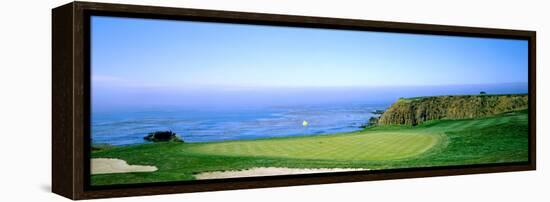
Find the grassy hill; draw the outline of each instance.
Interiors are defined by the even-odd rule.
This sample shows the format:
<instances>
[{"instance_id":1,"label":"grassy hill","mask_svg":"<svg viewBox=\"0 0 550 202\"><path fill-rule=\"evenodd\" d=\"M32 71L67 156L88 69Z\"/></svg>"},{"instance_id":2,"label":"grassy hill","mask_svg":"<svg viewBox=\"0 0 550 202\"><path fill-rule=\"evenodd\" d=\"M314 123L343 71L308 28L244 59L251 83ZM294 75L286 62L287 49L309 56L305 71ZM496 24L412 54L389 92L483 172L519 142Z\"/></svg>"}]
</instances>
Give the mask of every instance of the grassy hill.
<instances>
[{"instance_id":1,"label":"grassy hill","mask_svg":"<svg viewBox=\"0 0 550 202\"><path fill-rule=\"evenodd\" d=\"M527 109L528 105L528 98L527 94L509 94L505 95L473 95L451 96L439 96L427 97L403 98L398 100L394 103L383 113L378 121L378 125L417 125L430 120L476 118L485 117L512 111Z\"/></svg>"}]
</instances>

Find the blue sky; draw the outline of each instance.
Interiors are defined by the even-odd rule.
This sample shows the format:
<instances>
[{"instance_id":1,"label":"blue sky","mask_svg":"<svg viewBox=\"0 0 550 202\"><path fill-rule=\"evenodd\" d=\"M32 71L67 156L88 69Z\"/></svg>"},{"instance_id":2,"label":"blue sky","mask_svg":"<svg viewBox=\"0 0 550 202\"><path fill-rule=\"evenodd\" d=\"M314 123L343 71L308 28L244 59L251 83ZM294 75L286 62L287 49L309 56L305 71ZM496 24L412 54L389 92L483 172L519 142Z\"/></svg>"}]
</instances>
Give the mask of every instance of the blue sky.
<instances>
[{"instance_id":1,"label":"blue sky","mask_svg":"<svg viewBox=\"0 0 550 202\"><path fill-rule=\"evenodd\" d=\"M176 21L93 16L92 21L92 86L100 100L119 95L122 99L126 93L148 90L157 91L240 89L284 88L365 87L426 86L509 84L527 83L528 45L526 40L497 39L353 31L320 29Z\"/></svg>"}]
</instances>

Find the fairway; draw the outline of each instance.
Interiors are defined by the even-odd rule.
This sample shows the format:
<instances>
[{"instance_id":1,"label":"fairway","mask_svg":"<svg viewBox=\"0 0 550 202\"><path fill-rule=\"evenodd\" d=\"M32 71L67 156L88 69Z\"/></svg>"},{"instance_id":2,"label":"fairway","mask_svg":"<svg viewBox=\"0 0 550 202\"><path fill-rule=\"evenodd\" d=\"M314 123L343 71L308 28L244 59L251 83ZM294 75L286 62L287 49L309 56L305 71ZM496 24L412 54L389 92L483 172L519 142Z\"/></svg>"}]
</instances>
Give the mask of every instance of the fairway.
<instances>
[{"instance_id":1,"label":"fairway","mask_svg":"<svg viewBox=\"0 0 550 202\"><path fill-rule=\"evenodd\" d=\"M143 173L93 174L91 181L94 185L120 184L154 182L188 180L196 180L195 174L206 172L240 170L258 167L304 168L350 168L375 170L401 168L512 162L525 162L528 158L528 112L524 110L491 117L471 119L430 121L418 126L379 126L365 129L357 132L295 137L274 138L249 140L197 143L182 143L172 142L111 147L92 152L92 158L114 158L124 160L131 165L155 166L159 169L155 172Z\"/></svg>"},{"instance_id":2,"label":"fairway","mask_svg":"<svg viewBox=\"0 0 550 202\"><path fill-rule=\"evenodd\" d=\"M303 159L336 160L391 160L415 156L428 150L441 141L442 136L434 133L422 132L417 133L411 132L398 133L381 131L382 132L365 132L335 135L324 135L307 137L291 138L280 138L260 140L224 142L198 145L187 150L189 152L216 155L241 156L264 157L277 157Z\"/></svg>"}]
</instances>

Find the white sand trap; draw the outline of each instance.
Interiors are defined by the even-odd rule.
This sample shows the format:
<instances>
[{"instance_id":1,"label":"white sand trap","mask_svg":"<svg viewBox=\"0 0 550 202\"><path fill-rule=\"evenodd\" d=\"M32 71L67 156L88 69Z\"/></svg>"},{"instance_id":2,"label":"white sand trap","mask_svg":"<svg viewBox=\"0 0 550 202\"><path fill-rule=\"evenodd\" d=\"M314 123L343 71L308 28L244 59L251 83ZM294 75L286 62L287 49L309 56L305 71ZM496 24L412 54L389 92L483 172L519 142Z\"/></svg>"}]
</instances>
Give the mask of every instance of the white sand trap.
<instances>
[{"instance_id":1,"label":"white sand trap","mask_svg":"<svg viewBox=\"0 0 550 202\"><path fill-rule=\"evenodd\" d=\"M108 158L91 158L91 174L99 174L120 173L143 172L153 172L157 170L156 166L136 165L130 165L125 161L120 159Z\"/></svg>"},{"instance_id":2,"label":"white sand trap","mask_svg":"<svg viewBox=\"0 0 550 202\"><path fill-rule=\"evenodd\" d=\"M207 172L201 173L194 175L197 179L211 179L228 178L251 177L263 176L286 175L300 174L323 173L336 172L359 171L369 170L367 169L343 168L325 168L303 169L295 168L273 167L255 167L250 169L234 171L223 171Z\"/></svg>"}]
</instances>

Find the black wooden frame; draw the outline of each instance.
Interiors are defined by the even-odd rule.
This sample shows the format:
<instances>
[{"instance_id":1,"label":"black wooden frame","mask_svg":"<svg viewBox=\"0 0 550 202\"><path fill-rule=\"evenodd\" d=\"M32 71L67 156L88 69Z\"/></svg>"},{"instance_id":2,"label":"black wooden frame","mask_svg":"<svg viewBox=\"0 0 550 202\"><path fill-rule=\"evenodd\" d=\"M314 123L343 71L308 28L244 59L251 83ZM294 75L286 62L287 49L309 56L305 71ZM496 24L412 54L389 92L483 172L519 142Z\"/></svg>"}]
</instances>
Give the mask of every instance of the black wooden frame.
<instances>
[{"instance_id":1,"label":"black wooden frame","mask_svg":"<svg viewBox=\"0 0 550 202\"><path fill-rule=\"evenodd\" d=\"M536 170L536 164L536 32L530 31L452 26L392 22L284 15L222 11L160 7L84 2L72 2L52 10L52 168L52 192L73 199L82 199L175 193L269 187L392 179L455 175L500 172ZM529 50L529 161L522 163L510 163L422 168L397 169L374 171L362 171L297 175L241 178L126 185L117 185L96 187L89 186L90 116L90 17L93 15L200 21L302 27L424 34L519 39L528 40Z\"/></svg>"}]
</instances>

